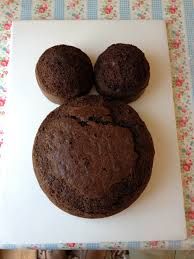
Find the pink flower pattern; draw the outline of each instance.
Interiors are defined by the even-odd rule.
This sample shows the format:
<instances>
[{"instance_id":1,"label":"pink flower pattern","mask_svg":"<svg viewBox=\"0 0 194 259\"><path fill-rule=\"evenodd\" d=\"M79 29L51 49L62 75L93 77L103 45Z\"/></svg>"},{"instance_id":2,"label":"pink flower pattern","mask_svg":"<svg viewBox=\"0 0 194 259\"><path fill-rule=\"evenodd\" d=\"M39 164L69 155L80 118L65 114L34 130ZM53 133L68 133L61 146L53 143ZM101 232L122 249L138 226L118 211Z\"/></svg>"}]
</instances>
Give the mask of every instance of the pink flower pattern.
<instances>
[{"instance_id":1,"label":"pink flower pattern","mask_svg":"<svg viewBox=\"0 0 194 259\"><path fill-rule=\"evenodd\" d=\"M117 8L118 1L114 0L107 0L103 1L99 1L100 5L100 9L99 7L100 13L99 11L100 18L105 19L117 19L119 15L118 14L118 6Z\"/></svg>"},{"instance_id":2,"label":"pink flower pattern","mask_svg":"<svg viewBox=\"0 0 194 259\"><path fill-rule=\"evenodd\" d=\"M132 17L134 19L151 19L151 1L149 0L145 1L147 0L133 0L131 1Z\"/></svg>"},{"instance_id":3,"label":"pink flower pattern","mask_svg":"<svg viewBox=\"0 0 194 259\"><path fill-rule=\"evenodd\" d=\"M53 18L52 5L52 0L40 0L38 1L32 1L34 2L33 7L33 14L32 12L33 19L51 19Z\"/></svg>"},{"instance_id":4,"label":"pink flower pattern","mask_svg":"<svg viewBox=\"0 0 194 259\"><path fill-rule=\"evenodd\" d=\"M188 234L190 239L183 242L184 248L192 247L192 237L194 237L194 194L192 190L194 187L194 181L193 160L192 160L194 140L193 132L191 106L191 88L186 45L184 22L182 4L182 0L162 0L164 13L163 15L167 25L172 73L172 77L176 112L178 136L181 160L182 178L184 192ZM17 0L2 0L0 3L0 120L4 119L7 90L6 84L8 71L9 53L9 48L10 32L12 21L20 19L21 5L21 1ZM87 18L87 1L81 0L65 0L65 19L83 19ZM53 19L54 1L50 0L33 0L32 19ZM151 19L152 15L151 0L131 0L130 3L132 19ZM103 19L119 19L119 1L115 0L103 0L98 2L98 18ZM164 248L169 246L168 241L151 241L140 243L141 248ZM81 243L69 243L60 245L63 248L83 249L85 245ZM125 245L122 243L101 243L100 248L121 248ZM3 142L4 131L0 127L0 148Z\"/></svg>"},{"instance_id":5,"label":"pink flower pattern","mask_svg":"<svg viewBox=\"0 0 194 259\"><path fill-rule=\"evenodd\" d=\"M85 12L86 6L86 1L82 0L67 0L69 1L65 1L65 7L66 19L74 19L78 20L81 19L85 19L86 17L86 10Z\"/></svg>"},{"instance_id":6,"label":"pink flower pattern","mask_svg":"<svg viewBox=\"0 0 194 259\"><path fill-rule=\"evenodd\" d=\"M184 33L184 25L182 21L182 0L171 1L165 0L165 16L167 23L168 34L169 36L170 53L172 68L173 85L174 89L175 97L175 103L177 122L178 127L177 130L178 135L181 158L183 186L184 188L185 206L186 214L190 215L187 219L187 226L189 237L194 236L193 222L191 210L191 201L190 197L193 184L193 165L192 161L193 143L193 128L191 118L192 117L191 110L191 86L189 78L189 69L187 60L186 49L186 41Z\"/></svg>"}]
</instances>

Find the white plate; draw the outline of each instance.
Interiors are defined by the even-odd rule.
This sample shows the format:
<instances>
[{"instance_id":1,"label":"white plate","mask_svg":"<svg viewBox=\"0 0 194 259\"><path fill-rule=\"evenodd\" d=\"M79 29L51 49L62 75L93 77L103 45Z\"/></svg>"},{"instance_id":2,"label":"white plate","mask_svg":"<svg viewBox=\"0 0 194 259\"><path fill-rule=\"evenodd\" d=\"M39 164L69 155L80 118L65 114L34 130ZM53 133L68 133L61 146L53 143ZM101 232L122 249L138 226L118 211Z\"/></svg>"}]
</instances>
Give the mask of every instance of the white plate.
<instances>
[{"instance_id":1,"label":"white plate","mask_svg":"<svg viewBox=\"0 0 194 259\"><path fill-rule=\"evenodd\" d=\"M13 28L12 48L8 100L8 134L6 171L1 174L0 185L0 243L42 243L75 242L129 241L158 240L178 240L186 238L184 209L183 202L175 119L167 39L164 21L27 21L25 22L15 22ZM149 86L142 97L137 101L133 105L147 125L153 137L156 152L151 180L148 186L142 195L134 204L124 211L114 216L103 219L92 220L75 217L61 211L50 202L40 188L34 175L31 158L32 146L37 129L44 118L55 106L43 96L35 80L34 71L37 60L44 50L53 45L63 43L74 45L85 51L95 61L97 56L109 45L116 42L131 43L136 45L144 51L150 63L151 71L151 77Z\"/></svg>"}]
</instances>

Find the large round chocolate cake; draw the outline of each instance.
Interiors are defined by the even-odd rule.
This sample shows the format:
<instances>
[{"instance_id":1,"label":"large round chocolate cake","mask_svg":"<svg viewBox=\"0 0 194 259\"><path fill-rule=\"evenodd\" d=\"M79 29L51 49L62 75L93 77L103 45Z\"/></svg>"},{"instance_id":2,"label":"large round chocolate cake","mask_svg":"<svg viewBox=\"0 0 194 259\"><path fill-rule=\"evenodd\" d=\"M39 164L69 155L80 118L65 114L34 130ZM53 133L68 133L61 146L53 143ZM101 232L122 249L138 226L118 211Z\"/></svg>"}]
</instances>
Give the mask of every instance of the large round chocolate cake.
<instances>
[{"instance_id":1,"label":"large round chocolate cake","mask_svg":"<svg viewBox=\"0 0 194 259\"><path fill-rule=\"evenodd\" d=\"M50 113L42 123L37 133L34 144L33 151L33 164L36 176L41 188L52 202L61 209L71 214L82 217L95 218L110 216L123 210L129 206L138 198L145 188L149 181L152 169L154 154L154 149L151 136L144 123L133 109L127 105L122 103L104 100L98 96L87 96L72 101L59 107Z\"/></svg>"}]
</instances>

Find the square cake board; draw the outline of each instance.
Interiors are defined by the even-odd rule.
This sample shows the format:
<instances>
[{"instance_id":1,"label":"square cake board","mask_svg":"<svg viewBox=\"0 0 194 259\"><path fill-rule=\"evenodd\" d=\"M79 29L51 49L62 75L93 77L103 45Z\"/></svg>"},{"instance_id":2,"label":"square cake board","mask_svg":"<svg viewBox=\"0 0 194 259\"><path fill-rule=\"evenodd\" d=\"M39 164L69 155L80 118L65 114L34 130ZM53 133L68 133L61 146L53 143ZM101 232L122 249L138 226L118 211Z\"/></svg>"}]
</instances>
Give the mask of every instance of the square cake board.
<instances>
[{"instance_id":1,"label":"square cake board","mask_svg":"<svg viewBox=\"0 0 194 259\"><path fill-rule=\"evenodd\" d=\"M4 169L0 175L0 243L25 244L37 244L68 242L108 242L131 241L166 240L180 240L186 238L185 218L176 127L167 38L165 23L161 21L25 21L21 22L14 22L12 32L11 57L9 73L7 116L7 141L5 147ZM111 217L100 219L85 219L69 215L59 209L50 202L39 186L34 173L32 163L32 148L35 135L42 121L56 106L43 96L37 84L34 71L36 63L40 55L49 47L59 44L65 44L77 46L87 53L94 63L99 54L112 44L117 42L134 44L143 50L150 64L151 74L149 86L141 97L132 104L146 124L153 138L156 153L155 156L152 177L146 189L138 200L127 209Z\"/></svg>"}]
</instances>

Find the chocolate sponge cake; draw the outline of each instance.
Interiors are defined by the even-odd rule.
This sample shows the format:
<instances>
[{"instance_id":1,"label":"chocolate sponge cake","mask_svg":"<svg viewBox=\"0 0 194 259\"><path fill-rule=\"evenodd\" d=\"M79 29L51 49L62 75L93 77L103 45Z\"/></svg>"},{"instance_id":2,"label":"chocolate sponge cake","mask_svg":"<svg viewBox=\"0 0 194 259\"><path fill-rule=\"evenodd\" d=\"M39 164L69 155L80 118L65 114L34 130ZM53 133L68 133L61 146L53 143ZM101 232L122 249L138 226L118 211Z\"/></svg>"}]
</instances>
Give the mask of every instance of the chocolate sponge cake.
<instances>
[{"instance_id":1,"label":"chocolate sponge cake","mask_svg":"<svg viewBox=\"0 0 194 259\"><path fill-rule=\"evenodd\" d=\"M144 54L140 49L135 46L128 44L120 44L114 44L107 48L98 58L94 67L96 89L101 95L114 99L122 100L126 102L130 102L136 100L143 93L145 89L148 84L150 76L150 69L149 64Z\"/></svg>"},{"instance_id":2,"label":"chocolate sponge cake","mask_svg":"<svg viewBox=\"0 0 194 259\"><path fill-rule=\"evenodd\" d=\"M123 210L129 206L138 198L145 188L149 181L151 175L154 155L154 148L151 136L145 124L140 118L133 108L127 105L119 102L105 100L99 96L88 96L75 99L59 107L50 113L42 123L37 133L33 148L33 164L36 176L41 188L52 202L61 209L71 214L82 217L91 218L97 218L110 216Z\"/></svg>"},{"instance_id":3,"label":"chocolate sponge cake","mask_svg":"<svg viewBox=\"0 0 194 259\"><path fill-rule=\"evenodd\" d=\"M93 85L93 69L92 64L88 56L84 52L77 48L72 46L62 45L58 45L48 49L42 54L37 63L35 72L36 74L37 81L42 91L46 97L50 100L55 103L62 104L70 99L84 95L89 92Z\"/></svg>"}]
</instances>

